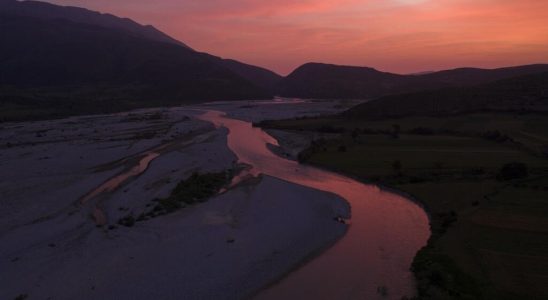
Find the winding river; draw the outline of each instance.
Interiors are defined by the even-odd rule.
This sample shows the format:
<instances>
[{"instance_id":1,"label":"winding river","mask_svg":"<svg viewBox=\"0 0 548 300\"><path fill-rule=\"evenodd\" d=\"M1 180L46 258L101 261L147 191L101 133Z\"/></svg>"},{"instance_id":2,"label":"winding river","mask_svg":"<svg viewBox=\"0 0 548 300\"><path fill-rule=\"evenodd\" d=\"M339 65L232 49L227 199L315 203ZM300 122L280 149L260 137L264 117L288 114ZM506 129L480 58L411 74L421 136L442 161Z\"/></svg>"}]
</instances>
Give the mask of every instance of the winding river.
<instances>
[{"instance_id":1,"label":"winding river","mask_svg":"<svg viewBox=\"0 0 548 300\"><path fill-rule=\"evenodd\" d=\"M273 153L267 148L267 143L278 145L277 141L259 128L252 127L251 123L226 117L225 113L217 111L208 111L197 118L211 122L219 127L224 126L229 130L228 146L237 156L240 162L251 166L251 175L265 174L290 182L339 195L350 203L352 215L348 232L332 247L291 273L279 282L260 292L256 298L263 299L400 299L404 296L412 296L415 292L413 276L409 269L413 258L417 251L426 244L429 234L428 218L422 208L415 203L397 194L383 190L373 185L367 185L341 175L281 158Z\"/></svg>"}]
</instances>

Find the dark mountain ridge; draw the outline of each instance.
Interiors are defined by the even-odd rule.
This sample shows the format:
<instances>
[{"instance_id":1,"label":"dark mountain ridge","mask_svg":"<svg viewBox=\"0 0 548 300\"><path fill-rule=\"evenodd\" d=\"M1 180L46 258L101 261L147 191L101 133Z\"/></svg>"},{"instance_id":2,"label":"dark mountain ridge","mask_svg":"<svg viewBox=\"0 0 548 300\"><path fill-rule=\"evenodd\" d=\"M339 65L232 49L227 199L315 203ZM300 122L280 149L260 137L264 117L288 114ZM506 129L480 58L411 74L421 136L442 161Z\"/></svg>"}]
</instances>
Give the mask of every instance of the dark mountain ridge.
<instances>
[{"instance_id":1,"label":"dark mountain ridge","mask_svg":"<svg viewBox=\"0 0 548 300\"><path fill-rule=\"evenodd\" d=\"M0 4L0 34L2 41L0 48L0 106L3 110L0 119L13 120L32 118L48 118L68 115L115 111L148 106L171 105L219 100L270 99L273 95L273 86L280 76L265 69L195 51L171 38L166 40L163 34L150 34L150 29L131 21L76 8L62 7L36 2L22 2L2 0ZM103 22L105 16L109 22ZM133 30L128 30L127 23Z\"/></svg>"},{"instance_id":2,"label":"dark mountain ridge","mask_svg":"<svg viewBox=\"0 0 548 300\"><path fill-rule=\"evenodd\" d=\"M244 78L254 83L260 87L265 89L274 95L277 91L276 90L277 86L282 79L281 76L267 69L243 63L235 60L229 59L223 59L216 57L216 59L222 59L222 65Z\"/></svg>"},{"instance_id":3,"label":"dark mountain ridge","mask_svg":"<svg viewBox=\"0 0 548 300\"><path fill-rule=\"evenodd\" d=\"M32 1L0 0L0 14L5 16L34 18L54 22L61 20L70 21L79 25L89 25L101 27L107 29L114 30L122 34L152 41L168 43L178 45L191 50L191 48L183 43L170 37L162 32L149 25L145 26L139 24L127 18L121 18L108 14L100 13L77 7L59 6L44 2ZM209 58L212 62L230 70L234 73L260 87L267 89L270 93L274 93L273 87L282 78L278 74L262 68L246 64L233 60L225 59L204 53L195 52L197 55ZM108 47L108 43L104 46Z\"/></svg>"},{"instance_id":4,"label":"dark mountain ridge","mask_svg":"<svg viewBox=\"0 0 548 300\"><path fill-rule=\"evenodd\" d=\"M524 75L546 72L548 72L548 64L533 64L529 65L524 65L491 69L473 68L460 68L429 73L420 76L421 80L429 81L450 86L468 86L481 84Z\"/></svg>"},{"instance_id":5,"label":"dark mountain ridge","mask_svg":"<svg viewBox=\"0 0 548 300\"><path fill-rule=\"evenodd\" d=\"M280 82L278 91L281 96L307 98L319 98L323 99L346 98L366 98L378 96L393 91L393 88L401 84L405 77L404 75L400 75L378 71L372 68L313 63L308 63L299 67Z\"/></svg>"},{"instance_id":6,"label":"dark mountain ridge","mask_svg":"<svg viewBox=\"0 0 548 300\"><path fill-rule=\"evenodd\" d=\"M101 13L78 7L64 6L59 6L44 2L34 1L1 0L0 3L0 11L5 14L39 18L47 20L62 19L84 24L93 25L124 31L128 34L147 39L162 42L172 43L189 48L187 45L167 35L150 25L141 25L128 18L120 18L110 14Z\"/></svg>"},{"instance_id":7,"label":"dark mountain ridge","mask_svg":"<svg viewBox=\"0 0 548 300\"><path fill-rule=\"evenodd\" d=\"M454 97L472 97L469 93L487 93L484 88L470 88L476 85L483 85L506 79L548 71L548 65L532 65L493 69L464 68L410 75L402 75L379 71L372 68L313 63L304 64L284 78L270 70L196 51L150 26L143 26L131 20L80 8L59 6L35 1L0 0L0 33L2 40L0 47L0 107L3 111L0 120L16 120L28 118L29 110L33 116L46 118L76 114L114 111L147 106L172 105L218 100L266 99L276 95L291 97L324 99L347 98L371 99L380 98L388 103L400 95L406 99L417 97L435 97L452 98L451 103L459 103ZM405 105L398 103L401 107L394 108L394 114L403 113ZM389 106L374 102L383 111Z\"/></svg>"},{"instance_id":8,"label":"dark mountain ridge","mask_svg":"<svg viewBox=\"0 0 548 300\"><path fill-rule=\"evenodd\" d=\"M221 85L233 83L243 89L260 90L246 80L223 66L215 63L213 57L175 44L153 41L98 26L76 23L63 19L47 20L36 18L6 15L0 14L1 33L5 43L0 49L1 64L0 81L3 85L26 86L31 87L89 84L105 84L109 85L130 84L156 85L164 87L177 84L181 91L181 98L198 97L198 101L209 97L199 95L203 92L211 92L206 89L200 90L196 83L209 84L217 83ZM260 93L249 93L249 97L260 96ZM228 99L239 96L229 92ZM195 91L189 94L182 93L186 91Z\"/></svg>"},{"instance_id":9,"label":"dark mountain ridge","mask_svg":"<svg viewBox=\"0 0 548 300\"><path fill-rule=\"evenodd\" d=\"M278 89L280 96L327 99L346 98L369 99L390 95L437 89L447 87L463 87L481 84L518 76L548 71L548 65L541 64L492 69L466 68L411 75L403 75L385 72L366 67L343 66L317 63L309 63L301 66L281 81Z\"/></svg>"},{"instance_id":10,"label":"dark mountain ridge","mask_svg":"<svg viewBox=\"0 0 548 300\"><path fill-rule=\"evenodd\" d=\"M548 113L548 72L539 73L524 75L468 87L455 87L382 97L359 105L342 114L346 117L371 119L394 118L412 116L443 116L466 113L492 111L490 112L539 113Z\"/></svg>"}]
</instances>

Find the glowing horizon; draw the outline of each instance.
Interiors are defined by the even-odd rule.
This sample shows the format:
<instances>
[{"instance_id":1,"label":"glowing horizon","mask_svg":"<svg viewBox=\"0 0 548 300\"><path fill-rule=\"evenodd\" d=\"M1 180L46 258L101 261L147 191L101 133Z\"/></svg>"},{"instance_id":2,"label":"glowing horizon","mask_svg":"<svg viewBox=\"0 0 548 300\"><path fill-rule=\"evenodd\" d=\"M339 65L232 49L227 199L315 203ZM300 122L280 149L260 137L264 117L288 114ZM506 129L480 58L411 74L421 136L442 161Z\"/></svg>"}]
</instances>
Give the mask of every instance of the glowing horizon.
<instances>
[{"instance_id":1,"label":"glowing horizon","mask_svg":"<svg viewBox=\"0 0 548 300\"><path fill-rule=\"evenodd\" d=\"M48 0L58 5L72 5L130 18L142 24L150 24L169 35L180 40L196 50L264 67L284 75L306 62L316 62L373 67L385 71L400 73L411 73L469 66L490 68L524 64L548 62L548 0L373 0L286 0L270 1L236 0L160 0L152 2L147 0L117 1L104 0Z\"/></svg>"}]
</instances>

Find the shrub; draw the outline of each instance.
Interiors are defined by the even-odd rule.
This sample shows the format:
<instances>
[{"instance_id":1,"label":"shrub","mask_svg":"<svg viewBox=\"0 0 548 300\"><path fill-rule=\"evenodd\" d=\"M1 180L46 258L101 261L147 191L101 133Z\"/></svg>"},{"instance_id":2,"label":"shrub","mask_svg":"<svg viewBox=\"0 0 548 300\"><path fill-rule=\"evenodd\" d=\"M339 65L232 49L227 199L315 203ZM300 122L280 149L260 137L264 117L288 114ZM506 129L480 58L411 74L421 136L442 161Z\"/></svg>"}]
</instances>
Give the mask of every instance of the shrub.
<instances>
[{"instance_id":1,"label":"shrub","mask_svg":"<svg viewBox=\"0 0 548 300\"><path fill-rule=\"evenodd\" d=\"M201 202L217 193L227 181L227 175L223 172L219 173L212 173L202 174L194 173L186 180L182 181L177 185L168 199L175 200L191 204L197 202Z\"/></svg>"},{"instance_id":2,"label":"shrub","mask_svg":"<svg viewBox=\"0 0 548 300\"><path fill-rule=\"evenodd\" d=\"M135 218L132 216L134 215L128 215L118 220L118 224L124 226L128 227L132 227L135 223Z\"/></svg>"},{"instance_id":3,"label":"shrub","mask_svg":"<svg viewBox=\"0 0 548 300\"><path fill-rule=\"evenodd\" d=\"M218 173L208 173L204 174L194 173L188 178L178 183L176 187L172 191L169 197L162 199L155 198L151 201L159 203L153 207L153 209L145 213L143 213L138 217L137 221L146 220L146 219L173 212L189 204L206 201L210 197L218 193L223 186L232 179L232 174L229 172L220 172ZM119 221L120 225L125 225L124 218ZM148 203L146 207L150 207Z\"/></svg>"},{"instance_id":4,"label":"shrub","mask_svg":"<svg viewBox=\"0 0 548 300\"><path fill-rule=\"evenodd\" d=\"M136 218L136 222L140 222L145 220L146 216L144 213L142 213Z\"/></svg>"},{"instance_id":5,"label":"shrub","mask_svg":"<svg viewBox=\"0 0 548 300\"><path fill-rule=\"evenodd\" d=\"M316 129L316 131L324 133L345 133L346 131L346 129L342 127L335 127L328 125L322 125Z\"/></svg>"},{"instance_id":6,"label":"shrub","mask_svg":"<svg viewBox=\"0 0 548 300\"><path fill-rule=\"evenodd\" d=\"M489 131L484 133L483 136L486 139L502 143L508 140L509 140L508 136L504 134L502 134L497 130L493 131Z\"/></svg>"},{"instance_id":7,"label":"shrub","mask_svg":"<svg viewBox=\"0 0 548 300\"><path fill-rule=\"evenodd\" d=\"M400 172L403 166L402 165L401 161L400 160L396 160L392 163L392 167L394 171L399 172Z\"/></svg>"},{"instance_id":8,"label":"shrub","mask_svg":"<svg viewBox=\"0 0 548 300\"><path fill-rule=\"evenodd\" d=\"M543 145L541 148L541 153L543 157L548 158L548 145Z\"/></svg>"},{"instance_id":9,"label":"shrub","mask_svg":"<svg viewBox=\"0 0 548 300\"><path fill-rule=\"evenodd\" d=\"M320 151L326 151L326 146L325 148L326 140L322 138L321 139L313 140L307 148L303 150L299 153L297 158L300 163L304 163L305 162L314 154Z\"/></svg>"},{"instance_id":10,"label":"shrub","mask_svg":"<svg viewBox=\"0 0 548 300\"><path fill-rule=\"evenodd\" d=\"M528 176L528 168L526 164L517 162L511 162L513 163L508 163L504 165L503 166L500 170L497 176L497 179L502 180L510 180L524 178Z\"/></svg>"},{"instance_id":11,"label":"shrub","mask_svg":"<svg viewBox=\"0 0 548 300\"><path fill-rule=\"evenodd\" d=\"M400 133L401 129L400 125L399 124L395 124L391 127L393 127L392 137L396 139L399 138Z\"/></svg>"},{"instance_id":12,"label":"shrub","mask_svg":"<svg viewBox=\"0 0 548 300\"><path fill-rule=\"evenodd\" d=\"M408 132L409 134L420 135L432 135L436 132L432 129L423 127L418 127L413 129Z\"/></svg>"},{"instance_id":13,"label":"shrub","mask_svg":"<svg viewBox=\"0 0 548 300\"><path fill-rule=\"evenodd\" d=\"M384 297L386 297L388 294L388 290L386 286L378 286L377 289L377 293Z\"/></svg>"},{"instance_id":14,"label":"shrub","mask_svg":"<svg viewBox=\"0 0 548 300\"><path fill-rule=\"evenodd\" d=\"M358 128L356 128L352 131L351 136L354 141L356 141L359 136L360 132L360 129Z\"/></svg>"},{"instance_id":15,"label":"shrub","mask_svg":"<svg viewBox=\"0 0 548 300\"><path fill-rule=\"evenodd\" d=\"M172 212L180 208L181 207L181 203L175 199L171 198L163 199L159 200L159 204L164 210L168 212Z\"/></svg>"}]
</instances>

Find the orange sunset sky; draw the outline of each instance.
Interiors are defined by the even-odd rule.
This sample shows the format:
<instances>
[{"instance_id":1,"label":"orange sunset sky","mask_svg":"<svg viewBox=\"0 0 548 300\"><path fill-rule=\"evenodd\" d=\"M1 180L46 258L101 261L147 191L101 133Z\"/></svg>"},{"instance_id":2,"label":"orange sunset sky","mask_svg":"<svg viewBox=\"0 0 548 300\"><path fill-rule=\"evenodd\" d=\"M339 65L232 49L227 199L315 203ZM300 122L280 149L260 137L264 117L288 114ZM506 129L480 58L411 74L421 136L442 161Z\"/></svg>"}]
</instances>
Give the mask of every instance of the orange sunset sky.
<instances>
[{"instance_id":1,"label":"orange sunset sky","mask_svg":"<svg viewBox=\"0 0 548 300\"><path fill-rule=\"evenodd\" d=\"M548 0L300 0L106 0L50 0L51 3L78 6L131 18L140 23L152 25L187 44L197 50L265 67L284 75L303 63L311 61L366 66L397 73L408 73L444 69L463 66L494 67L533 63L548 62Z\"/></svg>"}]
</instances>

